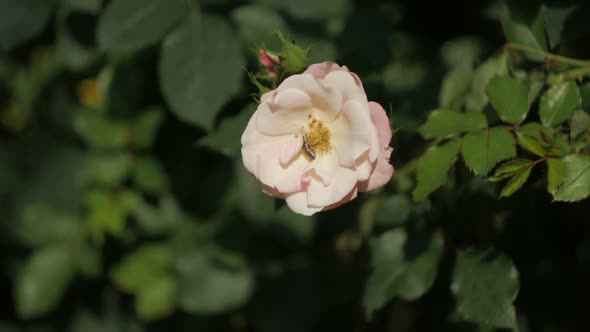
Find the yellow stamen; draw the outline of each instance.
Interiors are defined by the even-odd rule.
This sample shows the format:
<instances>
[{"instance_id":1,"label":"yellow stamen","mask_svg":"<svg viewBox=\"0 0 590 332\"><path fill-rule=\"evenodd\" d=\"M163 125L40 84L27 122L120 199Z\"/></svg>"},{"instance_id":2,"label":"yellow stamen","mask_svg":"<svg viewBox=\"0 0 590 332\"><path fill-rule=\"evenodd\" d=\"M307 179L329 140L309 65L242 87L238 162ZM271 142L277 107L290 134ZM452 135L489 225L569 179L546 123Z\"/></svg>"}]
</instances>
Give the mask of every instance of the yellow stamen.
<instances>
[{"instance_id":1,"label":"yellow stamen","mask_svg":"<svg viewBox=\"0 0 590 332\"><path fill-rule=\"evenodd\" d=\"M313 116L309 115L308 118L311 121L307 124L307 128L303 127L301 131L304 141L304 148L307 152L309 156L313 159L318 155L324 154L330 151L331 147L330 142L330 133L329 129L325 126L323 122L316 119Z\"/></svg>"}]
</instances>

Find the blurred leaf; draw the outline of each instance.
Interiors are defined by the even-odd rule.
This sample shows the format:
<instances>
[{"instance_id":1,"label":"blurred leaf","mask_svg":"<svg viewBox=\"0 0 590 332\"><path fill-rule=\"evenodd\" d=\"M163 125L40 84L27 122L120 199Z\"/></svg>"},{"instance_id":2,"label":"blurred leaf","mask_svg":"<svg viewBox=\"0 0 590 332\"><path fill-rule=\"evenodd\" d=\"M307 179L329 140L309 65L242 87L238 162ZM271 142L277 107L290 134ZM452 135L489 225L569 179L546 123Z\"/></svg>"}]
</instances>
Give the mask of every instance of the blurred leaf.
<instances>
[{"instance_id":1,"label":"blurred leaf","mask_svg":"<svg viewBox=\"0 0 590 332\"><path fill-rule=\"evenodd\" d=\"M108 5L99 21L97 35L98 42L102 50L133 51L157 42L179 21L188 14L190 8L187 0L170 0L166 1L154 0L114 0Z\"/></svg>"},{"instance_id":2,"label":"blurred leaf","mask_svg":"<svg viewBox=\"0 0 590 332\"><path fill-rule=\"evenodd\" d=\"M571 117L570 126L570 138L573 139L577 138L581 134L587 131L590 127L590 115L583 111L575 111Z\"/></svg>"},{"instance_id":3,"label":"blurred leaf","mask_svg":"<svg viewBox=\"0 0 590 332\"><path fill-rule=\"evenodd\" d=\"M235 163L239 192L239 207L240 211L245 217L254 222L261 223L266 223L275 213L275 199L263 192L261 184L250 174L246 170L241 160L237 160Z\"/></svg>"},{"instance_id":4,"label":"blurred leaf","mask_svg":"<svg viewBox=\"0 0 590 332\"><path fill-rule=\"evenodd\" d=\"M477 175L487 175L492 168L499 162L506 159L512 158L516 156L516 143L511 133L506 129L502 127L494 127L477 134L469 134L464 137L461 142L463 159L470 170L471 170Z\"/></svg>"},{"instance_id":5,"label":"blurred leaf","mask_svg":"<svg viewBox=\"0 0 590 332\"><path fill-rule=\"evenodd\" d=\"M570 119L570 118L574 111L580 107L581 99L578 88L575 82L570 80L558 84L548 89L542 96L539 107L539 113L542 124L546 127L554 127Z\"/></svg>"},{"instance_id":6,"label":"blurred leaf","mask_svg":"<svg viewBox=\"0 0 590 332\"><path fill-rule=\"evenodd\" d=\"M481 251L473 249L469 249L458 255L452 278L451 288L456 300L456 311L463 320L488 325L499 328L514 328L516 324L516 316L513 302L518 292L519 287L518 272L506 256L486 251Z\"/></svg>"},{"instance_id":7,"label":"blurred leaf","mask_svg":"<svg viewBox=\"0 0 590 332\"><path fill-rule=\"evenodd\" d=\"M533 162L532 160L524 159L514 159L504 163L497 168L493 176L487 179L489 181L499 181L508 177L512 176L520 169L526 166L530 166Z\"/></svg>"},{"instance_id":8,"label":"blurred leaf","mask_svg":"<svg viewBox=\"0 0 590 332\"><path fill-rule=\"evenodd\" d=\"M81 109L76 114L74 120L74 128L79 135L85 140L87 144L96 149L118 149L126 146L128 139L128 131L123 123L111 120L107 118L97 110L93 109Z\"/></svg>"},{"instance_id":9,"label":"blurred leaf","mask_svg":"<svg viewBox=\"0 0 590 332\"><path fill-rule=\"evenodd\" d=\"M237 116L223 118L218 128L213 131L207 136L201 139L198 143L223 154L230 158L234 158L240 156L241 146L241 136L244 131L249 120L253 114L251 107L246 107Z\"/></svg>"},{"instance_id":10,"label":"blurred leaf","mask_svg":"<svg viewBox=\"0 0 590 332\"><path fill-rule=\"evenodd\" d=\"M465 96L471 86L474 75L474 71L472 62L466 61L459 64L451 71L446 75L442 83L439 96L439 104L440 108L456 110L460 110L462 104L463 104Z\"/></svg>"},{"instance_id":11,"label":"blurred leaf","mask_svg":"<svg viewBox=\"0 0 590 332\"><path fill-rule=\"evenodd\" d=\"M474 112L463 113L447 110L437 110L430 113L426 122L426 123L419 128L420 133L427 139L442 137L452 134L467 132L472 133L478 132L487 127L487 120L483 114Z\"/></svg>"},{"instance_id":12,"label":"blurred leaf","mask_svg":"<svg viewBox=\"0 0 590 332\"><path fill-rule=\"evenodd\" d=\"M327 0L323 1L305 0L301 0L296 3L288 0L257 0L255 1L270 7L285 10L287 13L295 18L310 20L321 20L331 16L344 13L348 8L350 4L350 0Z\"/></svg>"},{"instance_id":13,"label":"blurred leaf","mask_svg":"<svg viewBox=\"0 0 590 332\"><path fill-rule=\"evenodd\" d=\"M545 6L538 6L533 17L526 17L532 13L524 13L528 8L525 6L519 6L511 4L508 6L503 6L500 19L505 36L509 42L518 44L546 51L547 49L547 43L545 35L544 17L545 13ZM544 60L541 56L526 54L526 56L534 60Z\"/></svg>"},{"instance_id":14,"label":"blurred leaf","mask_svg":"<svg viewBox=\"0 0 590 332\"><path fill-rule=\"evenodd\" d=\"M162 48L159 70L160 74L160 85L167 101L176 115L182 120L202 127L206 129L211 129L217 114L220 110L240 89L243 72L242 67L244 62L239 43L235 38L227 22L222 18L206 15L192 15L179 27L167 37Z\"/></svg>"},{"instance_id":15,"label":"blurred leaf","mask_svg":"<svg viewBox=\"0 0 590 332\"><path fill-rule=\"evenodd\" d=\"M120 288L125 291L133 293L138 293L145 289L149 288L153 280L165 275L170 268L172 263L172 253L168 247L161 243L154 243L152 244L146 244L136 249L125 257L116 265L110 270L110 276L114 283Z\"/></svg>"},{"instance_id":16,"label":"blurred leaf","mask_svg":"<svg viewBox=\"0 0 590 332\"><path fill-rule=\"evenodd\" d=\"M507 59L505 54L502 55L488 59L476 68L473 79L473 83L471 88L471 92L467 95L466 104L466 109L469 111L474 111L481 112L488 102L488 98L486 94L486 90L488 83L493 77L507 74Z\"/></svg>"},{"instance_id":17,"label":"blurred leaf","mask_svg":"<svg viewBox=\"0 0 590 332\"><path fill-rule=\"evenodd\" d=\"M77 11L82 12L90 13L94 14L98 12L101 8L103 0L61 0L62 5L66 6L68 9Z\"/></svg>"},{"instance_id":18,"label":"blurred leaf","mask_svg":"<svg viewBox=\"0 0 590 332\"><path fill-rule=\"evenodd\" d=\"M543 157L547 154L542 144L537 138L523 134L517 132L517 137L518 145L524 149L540 157Z\"/></svg>"},{"instance_id":19,"label":"blurred leaf","mask_svg":"<svg viewBox=\"0 0 590 332\"><path fill-rule=\"evenodd\" d=\"M127 222L127 218L140 202L139 196L134 192L128 190L116 192L111 192L107 190L102 190L97 189L87 192L85 199L86 206L88 210L87 225L96 240L100 241L106 231L113 235L117 236L121 235Z\"/></svg>"},{"instance_id":20,"label":"blurred leaf","mask_svg":"<svg viewBox=\"0 0 590 332\"><path fill-rule=\"evenodd\" d=\"M501 119L505 122L514 124L518 124L524 120L529 109L528 98L528 86L525 81L506 76L496 76L490 80L486 89L486 93L490 101Z\"/></svg>"},{"instance_id":21,"label":"blurred leaf","mask_svg":"<svg viewBox=\"0 0 590 332\"><path fill-rule=\"evenodd\" d=\"M198 249L184 253L176 259L176 267L179 279L177 300L179 307L190 313L208 315L220 313L235 309L245 304L249 299L253 289L252 275L245 265L241 257L231 253L221 251L221 255L211 256L211 252L203 252Z\"/></svg>"},{"instance_id":22,"label":"blurred leaf","mask_svg":"<svg viewBox=\"0 0 590 332\"><path fill-rule=\"evenodd\" d=\"M83 34L75 29L89 28L83 24L91 25L87 16L78 12L73 13L66 11L59 11L57 21L57 52L64 63L69 69L76 70L82 70L98 58L98 54L91 40L79 40L81 37L75 34ZM69 0L71 3L76 1L81 5L72 5L72 7L79 8L83 11L91 11L92 1ZM84 9L83 3L89 3L88 8ZM100 7L100 1L96 1ZM77 23L75 26L73 22Z\"/></svg>"},{"instance_id":23,"label":"blurred leaf","mask_svg":"<svg viewBox=\"0 0 590 332\"><path fill-rule=\"evenodd\" d=\"M428 238L425 243L420 243L419 247L412 248L412 243L415 239L407 237L406 231L402 229L397 229L385 233L371 242L371 264L372 270L367 281L363 301L367 315L369 319L374 311L383 307L388 302L396 296L408 301L415 300L424 294L432 285L436 276L438 264L443 251L443 240L440 234L436 233Z\"/></svg>"},{"instance_id":24,"label":"blurred leaf","mask_svg":"<svg viewBox=\"0 0 590 332\"><path fill-rule=\"evenodd\" d=\"M138 223L144 232L150 235L159 235L176 229L178 225L184 222L187 218L180 209L173 197L168 195L164 195L159 198L158 206L154 207L142 201L134 210L134 214Z\"/></svg>"},{"instance_id":25,"label":"blurred leaf","mask_svg":"<svg viewBox=\"0 0 590 332\"><path fill-rule=\"evenodd\" d=\"M466 62L473 63L479 58L481 51L481 43L477 38L471 37L460 37L446 42L442 47L441 50L442 57L448 66L456 66Z\"/></svg>"},{"instance_id":26,"label":"blurred leaf","mask_svg":"<svg viewBox=\"0 0 590 332\"><path fill-rule=\"evenodd\" d=\"M417 89L424 83L428 76L428 70L426 65L422 63L403 61L397 61L388 65L382 70L384 85L390 92L395 94L404 93ZM400 77L406 78L401 81ZM312 48L312 55L314 53Z\"/></svg>"},{"instance_id":27,"label":"blurred leaf","mask_svg":"<svg viewBox=\"0 0 590 332\"><path fill-rule=\"evenodd\" d=\"M135 148L146 149L151 147L156 138L156 135L164 119L164 113L162 109L158 108L149 108L141 113L130 125L130 131L131 143Z\"/></svg>"},{"instance_id":28,"label":"blurred leaf","mask_svg":"<svg viewBox=\"0 0 590 332\"><path fill-rule=\"evenodd\" d=\"M582 84L579 88L580 96L581 94L582 103L581 107L583 111L588 111L589 108L590 110L590 82L588 83Z\"/></svg>"},{"instance_id":29,"label":"blurred leaf","mask_svg":"<svg viewBox=\"0 0 590 332\"><path fill-rule=\"evenodd\" d=\"M158 194L165 190L167 186L167 179L166 174L160 163L157 159L145 157L141 157L133 160L133 170L132 177L134 182L138 188L147 193L154 194Z\"/></svg>"},{"instance_id":30,"label":"blurred leaf","mask_svg":"<svg viewBox=\"0 0 590 332\"><path fill-rule=\"evenodd\" d=\"M590 195L590 156L573 154L567 156L562 160L565 167L565 178L562 185L560 186L558 191L554 195L554 200L559 201L574 202L584 199Z\"/></svg>"},{"instance_id":31,"label":"blurred leaf","mask_svg":"<svg viewBox=\"0 0 590 332\"><path fill-rule=\"evenodd\" d=\"M6 51L21 45L40 34L49 21L54 10L55 0L0 0L0 48Z\"/></svg>"},{"instance_id":32,"label":"blurred leaf","mask_svg":"<svg viewBox=\"0 0 590 332\"><path fill-rule=\"evenodd\" d=\"M573 6L562 7L558 7L546 6L545 15L545 27L550 48L554 49L560 44L564 27L567 19L573 13L577 6L573 4Z\"/></svg>"},{"instance_id":33,"label":"blurred leaf","mask_svg":"<svg viewBox=\"0 0 590 332\"><path fill-rule=\"evenodd\" d=\"M272 10L259 5L245 5L238 8L231 12L231 18L239 27L238 32L243 41L250 47L261 47L269 49L276 49L280 46L278 40L273 32L276 31L286 32L286 25L283 19L279 14Z\"/></svg>"},{"instance_id":34,"label":"blurred leaf","mask_svg":"<svg viewBox=\"0 0 590 332\"><path fill-rule=\"evenodd\" d=\"M429 148L422 156L419 161L416 175L417 179L417 184L412 194L414 201L422 200L428 196L433 191L444 184L447 178L447 173L456 160L456 157L459 151L460 144L459 140L454 139L443 145Z\"/></svg>"},{"instance_id":35,"label":"blurred leaf","mask_svg":"<svg viewBox=\"0 0 590 332\"><path fill-rule=\"evenodd\" d=\"M22 319L29 319L39 317L53 310L60 301L67 287L74 275L74 270L72 266L70 249L66 246L50 246L37 250L29 259L20 273L16 282L15 296L17 312Z\"/></svg>"},{"instance_id":36,"label":"blurred leaf","mask_svg":"<svg viewBox=\"0 0 590 332\"><path fill-rule=\"evenodd\" d=\"M39 203L35 204L26 204L22 209L20 219L13 227L13 231L20 242L32 247L37 247L70 242L77 240L82 234L82 224L75 213L51 205L46 203Z\"/></svg>"},{"instance_id":37,"label":"blurred leaf","mask_svg":"<svg viewBox=\"0 0 590 332\"><path fill-rule=\"evenodd\" d=\"M129 163L129 157L126 153L120 152L115 152L111 153L94 153L89 155L84 165L83 174L84 178L89 181L104 185L116 185L121 184L128 175L130 166Z\"/></svg>"},{"instance_id":38,"label":"blurred leaf","mask_svg":"<svg viewBox=\"0 0 590 332\"><path fill-rule=\"evenodd\" d=\"M172 312L175 306L176 286L176 280L169 274L157 274L154 278L149 281L145 286L140 289L135 298L135 306L139 317L145 320L151 320L163 318Z\"/></svg>"},{"instance_id":39,"label":"blurred leaf","mask_svg":"<svg viewBox=\"0 0 590 332\"><path fill-rule=\"evenodd\" d=\"M82 238L78 242L75 252L72 257L74 266L78 272L87 277L94 278L99 277L102 271L101 258L102 258L100 248L91 244L86 242L86 239Z\"/></svg>"},{"instance_id":40,"label":"blurred leaf","mask_svg":"<svg viewBox=\"0 0 590 332\"><path fill-rule=\"evenodd\" d=\"M501 192L500 197L508 197L521 188L530 176L531 171L535 164L529 164L531 165L526 165L517 170L514 175L510 180L504 187Z\"/></svg>"},{"instance_id":41,"label":"blurred leaf","mask_svg":"<svg viewBox=\"0 0 590 332\"><path fill-rule=\"evenodd\" d=\"M547 159L548 175L547 173L548 179L547 190L553 195L555 195L558 189L565 180L566 172L565 165L563 161L559 159L553 158Z\"/></svg>"},{"instance_id":42,"label":"blurred leaf","mask_svg":"<svg viewBox=\"0 0 590 332\"><path fill-rule=\"evenodd\" d=\"M376 208L375 217L375 224L382 226L391 226L400 225L406 222L410 214L412 206L411 200L405 194L396 194L398 195L389 196L379 202Z\"/></svg>"}]
</instances>

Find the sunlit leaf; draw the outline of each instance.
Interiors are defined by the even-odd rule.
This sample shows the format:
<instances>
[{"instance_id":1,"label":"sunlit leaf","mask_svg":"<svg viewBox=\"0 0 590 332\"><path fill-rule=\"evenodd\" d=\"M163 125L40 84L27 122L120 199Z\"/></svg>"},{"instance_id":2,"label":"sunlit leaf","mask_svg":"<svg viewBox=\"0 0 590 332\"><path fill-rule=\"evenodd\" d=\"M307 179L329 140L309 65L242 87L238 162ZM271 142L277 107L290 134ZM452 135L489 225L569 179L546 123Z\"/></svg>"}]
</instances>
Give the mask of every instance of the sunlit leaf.
<instances>
[{"instance_id":1,"label":"sunlit leaf","mask_svg":"<svg viewBox=\"0 0 590 332\"><path fill-rule=\"evenodd\" d=\"M524 120L527 114L529 108L528 99L528 85L525 81L506 76L498 76L493 78L489 81L486 89L486 93L490 101L501 119L506 122L514 124L518 124Z\"/></svg>"},{"instance_id":2,"label":"sunlit leaf","mask_svg":"<svg viewBox=\"0 0 590 332\"><path fill-rule=\"evenodd\" d=\"M468 134L462 139L461 144L462 155L466 165L477 175L487 175L492 168L499 162L506 159L512 158L516 156L516 143L514 138L508 130L502 127L494 127L477 134Z\"/></svg>"},{"instance_id":3,"label":"sunlit leaf","mask_svg":"<svg viewBox=\"0 0 590 332\"><path fill-rule=\"evenodd\" d=\"M460 143L458 140L453 140L443 145L432 147L426 151L419 161L416 175L417 177L417 184L412 194L415 201L424 199L432 192L446 182L448 171L455 161L459 151Z\"/></svg>"},{"instance_id":4,"label":"sunlit leaf","mask_svg":"<svg viewBox=\"0 0 590 332\"><path fill-rule=\"evenodd\" d=\"M575 82L570 80L563 82L551 87L544 94L541 99L539 107L539 114L543 125L547 127L554 127L570 119L574 111L579 108L581 101L579 90Z\"/></svg>"},{"instance_id":5,"label":"sunlit leaf","mask_svg":"<svg viewBox=\"0 0 590 332\"><path fill-rule=\"evenodd\" d=\"M530 176L531 171L535 164L529 164L531 165L526 165L517 170L512 178L508 182L504 187L501 192L500 197L508 197L521 188Z\"/></svg>"},{"instance_id":6,"label":"sunlit leaf","mask_svg":"<svg viewBox=\"0 0 590 332\"><path fill-rule=\"evenodd\" d=\"M547 189L550 193L554 195L565 179L566 173L565 165L561 159L551 158L546 161L548 169L548 180Z\"/></svg>"},{"instance_id":7,"label":"sunlit leaf","mask_svg":"<svg viewBox=\"0 0 590 332\"><path fill-rule=\"evenodd\" d=\"M532 136L529 136L525 134L517 133L517 137L518 145L524 149L538 156L543 157L546 155L546 151L541 142L536 138Z\"/></svg>"},{"instance_id":8,"label":"sunlit leaf","mask_svg":"<svg viewBox=\"0 0 590 332\"><path fill-rule=\"evenodd\" d=\"M487 127L487 122L485 116L481 113L473 112L463 113L447 110L437 110L430 113L426 122L426 123L419 128L420 133L427 139L446 136L451 134L467 132L473 133L478 132Z\"/></svg>"},{"instance_id":9,"label":"sunlit leaf","mask_svg":"<svg viewBox=\"0 0 590 332\"><path fill-rule=\"evenodd\" d=\"M558 191L554 195L554 199L557 201L563 201L572 202L584 199L590 195L590 156L584 155L573 154L567 156L562 160L565 167L565 178L562 185L560 186Z\"/></svg>"},{"instance_id":10,"label":"sunlit leaf","mask_svg":"<svg viewBox=\"0 0 590 332\"><path fill-rule=\"evenodd\" d=\"M471 88L471 92L467 95L466 102L466 109L469 111L482 111L488 102L488 98L486 94L486 88L490 79L496 76L505 75L507 71L507 58L505 54L501 55L501 56L490 58L477 67L474 74L472 87Z\"/></svg>"}]
</instances>

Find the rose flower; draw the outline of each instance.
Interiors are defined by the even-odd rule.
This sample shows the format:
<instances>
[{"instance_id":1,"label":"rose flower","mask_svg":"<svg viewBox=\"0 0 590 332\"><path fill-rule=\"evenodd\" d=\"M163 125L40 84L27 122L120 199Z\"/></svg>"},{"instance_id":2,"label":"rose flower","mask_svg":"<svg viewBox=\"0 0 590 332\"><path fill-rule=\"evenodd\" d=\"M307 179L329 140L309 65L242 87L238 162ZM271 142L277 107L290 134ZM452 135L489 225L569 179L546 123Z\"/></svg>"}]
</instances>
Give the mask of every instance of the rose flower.
<instances>
[{"instance_id":1,"label":"rose flower","mask_svg":"<svg viewBox=\"0 0 590 332\"><path fill-rule=\"evenodd\" d=\"M383 108L377 103L368 101L359 77L347 69L331 62L313 64L302 74L290 76L274 90L263 95L260 104L250 120L241 138L243 162L247 170L261 182L266 193L272 196L284 199L294 212L305 215L311 215L319 211L335 208L355 198L358 191L365 192L381 187L389 181L393 173L393 166L388 163L393 149L389 146L392 135L389 120Z\"/></svg>"}]
</instances>

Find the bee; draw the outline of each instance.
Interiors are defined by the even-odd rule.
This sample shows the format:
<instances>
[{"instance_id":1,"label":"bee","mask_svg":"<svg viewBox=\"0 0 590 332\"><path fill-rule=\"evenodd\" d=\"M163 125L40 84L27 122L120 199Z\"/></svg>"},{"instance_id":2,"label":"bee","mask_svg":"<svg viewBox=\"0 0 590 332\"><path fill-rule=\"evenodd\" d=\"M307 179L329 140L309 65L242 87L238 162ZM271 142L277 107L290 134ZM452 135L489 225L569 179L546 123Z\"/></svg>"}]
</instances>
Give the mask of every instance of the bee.
<instances>
[{"instance_id":1,"label":"bee","mask_svg":"<svg viewBox=\"0 0 590 332\"><path fill-rule=\"evenodd\" d=\"M301 134L303 138L303 146L308 155L310 156L312 160L315 160L316 156L315 152L313 150L310 145L309 140L309 139L306 133L302 131Z\"/></svg>"}]
</instances>

